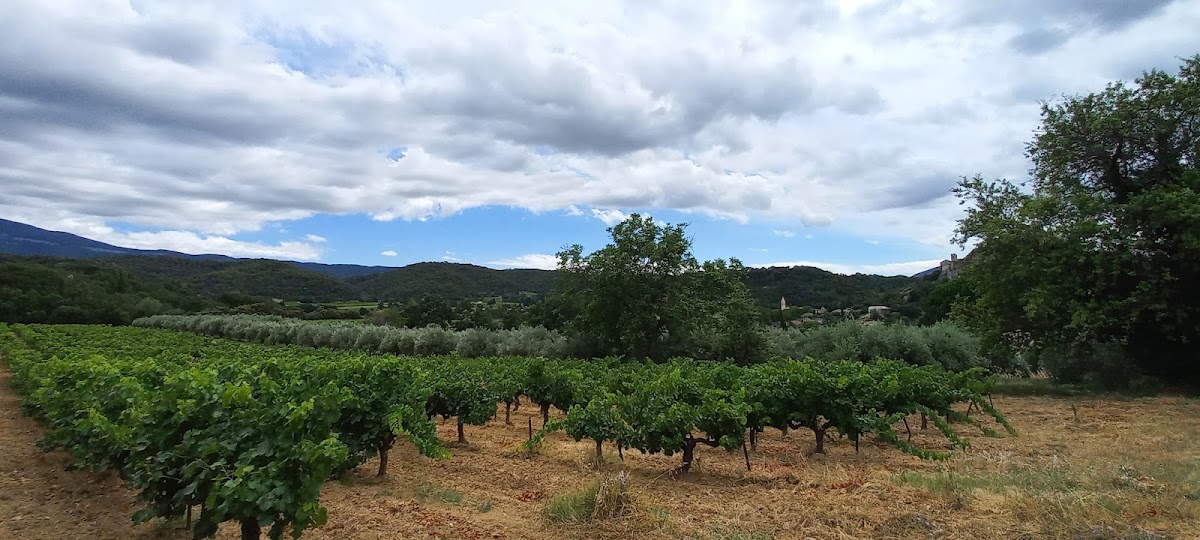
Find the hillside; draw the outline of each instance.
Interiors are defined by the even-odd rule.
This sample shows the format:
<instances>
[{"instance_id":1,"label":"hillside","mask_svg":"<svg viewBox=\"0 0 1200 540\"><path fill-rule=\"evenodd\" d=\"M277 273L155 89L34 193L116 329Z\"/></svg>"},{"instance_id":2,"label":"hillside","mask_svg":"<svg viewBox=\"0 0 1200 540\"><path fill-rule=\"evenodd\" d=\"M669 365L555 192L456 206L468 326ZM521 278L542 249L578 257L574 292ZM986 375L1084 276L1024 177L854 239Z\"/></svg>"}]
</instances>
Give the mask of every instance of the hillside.
<instances>
[{"instance_id":1,"label":"hillside","mask_svg":"<svg viewBox=\"0 0 1200 540\"><path fill-rule=\"evenodd\" d=\"M750 269L747 285L757 301L763 305L777 306L781 297L785 297L789 305L819 307L832 309L845 307L864 308L870 305L890 305L902 300L902 291L922 280L913 277L895 276L889 277L863 274L845 275L837 274L813 267L772 267Z\"/></svg>"},{"instance_id":2,"label":"hillside","mask_svg":"<svg viewBox=\"0 0 1200 540\"><path fill-rule=\"evenodd\" d=\"M204 295L240 294L259 297L322 302L357 299L359 295L357 288L335 277L302 268L287 262L264 259L219 261L190 259L175 257L130 256L107 257L102 260L118 265L137 277L149 279L165 279L179 282Z\"/></svg>"},{"instance_id":3,"label":"hillside","mask_svg":"<svg viewBox=\"0 0 1200 540\"><path fill-rule=\"evenodd\" d=\"M67 233L49 231L17 222L0 219L0 253L80 259L98 259L121 268L139 279L175 283L208 297L230 294L321 302L340 300L404 301L427 296L454 300L496 295L510 299L541 297L553 288L555 271L526 269L499 270L467 264L437 262L419 263L399 268L372 266L232 258L220 255L190 255L164 250L141 250L118 247ZM929 286L923 284L933 276L893 277L860 274L845 276L810 267L749 268L749 286L757 301L764 307L778 307L779 297L785 297L790 305L834 308L845 307L863 308L869 305L887 305L917 314Z\"/></svg>"},{"instance_id":4,"label":"hillside","mask_svg":"<svg viewBox=\"0 0 1200 540\"><path fill-rule=\"evenodd\" d=\"M0 322L54 322L59 323L94 322L113 324L126 324L136 317L173 311L184 312L198 311L213 306L212 302L204 299L186 286L170 280L137 276L111 263L97 260L74 260L39 257L0 255Z\"/></svg>"},{"instance_id":5,"label":"hillside","mask_svg":"<svg viewBox=\"0 0 1200 540\"><path fill-rule=\"evenodd\" d=\"M452 300L485 296L515 297L526 293L541 296L553 289L555 271L524 269L499 270L467 264L435 262L413 264L387 272L350 280L367 298L391 301L403 301L424 296L433 296Z\"/></svg>"}]
</instances>

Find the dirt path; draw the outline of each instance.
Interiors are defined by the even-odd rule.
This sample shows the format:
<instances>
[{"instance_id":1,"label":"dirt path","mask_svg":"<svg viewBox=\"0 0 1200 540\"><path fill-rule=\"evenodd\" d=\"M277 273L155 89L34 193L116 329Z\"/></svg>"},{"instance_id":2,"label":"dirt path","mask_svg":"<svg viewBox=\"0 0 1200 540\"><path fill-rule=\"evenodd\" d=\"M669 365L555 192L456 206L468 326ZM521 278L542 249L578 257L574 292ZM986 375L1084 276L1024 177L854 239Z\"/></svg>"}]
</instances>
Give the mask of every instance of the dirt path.
<instances>
[{"instance_id":1,"label":"dirt path","mask_svg":"<svg viewBox=\"0 0 1200 540\"><path fill-rule=\"evenodd\" d=\"M0 364L0 539L31 540L70 538L109 539L152 538L182 538L186 536L152 525L134 526L130 519L135 507L134 493L124 488L115 477L81 471L65 471L71 459L61 451L45 453L37 445L44 431L38 423L20 412L20 399L8 385L10 373Z\"/></svg>"}]
</instances>

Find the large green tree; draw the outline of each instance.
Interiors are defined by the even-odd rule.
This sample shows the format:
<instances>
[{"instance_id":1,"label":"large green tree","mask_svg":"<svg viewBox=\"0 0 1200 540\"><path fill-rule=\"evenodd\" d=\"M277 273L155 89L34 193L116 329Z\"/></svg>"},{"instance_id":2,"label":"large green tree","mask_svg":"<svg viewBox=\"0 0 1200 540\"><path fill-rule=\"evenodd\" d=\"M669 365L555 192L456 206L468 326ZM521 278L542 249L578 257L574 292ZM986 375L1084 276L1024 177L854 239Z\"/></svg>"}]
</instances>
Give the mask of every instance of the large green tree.
<instances>
[{"instance_id":1,"label":"large green tree","mask_svg":"<svg viewBox=\"0 0 1200 540\"><path fill-rule=\"evenodd\" d=\"M573 245L558 253L562 298L573 307L563 312L573 313L575 330L590 341L598 354L611 354L660 360L676 354L751 361L760 351L761 331L752 299L744 283L746 268L736 259L699 262L691 252L691 241L685 234L686 224L657 224L651 217L635 214L610 229L611 243L586 256L581 245Z\"/></svg>"},{"instance_id":2,"label":"large green tree","mask_svg":"<svg viewBox=\"0 0 1200 540\"><path fill-rule=\"evenodd\" d=\"M993 347L1028 350L1059 378L1073 381L1091 374L1119 383L1134 372L1200 382L1200 366L1195 351L1200 349L1200 171L1196 160L1200 149L1200 55L1185 60L1177 75L1151 70L1130 84L1116 81L1101 91L1042 105L1042 124L1026 151L1033 165L1029 182L986 181L978 177L964 180L956 191L969 210L957 229L960 242L979 241L968 270L978 294L959 310Z\"/></svg>"}]
</instances>

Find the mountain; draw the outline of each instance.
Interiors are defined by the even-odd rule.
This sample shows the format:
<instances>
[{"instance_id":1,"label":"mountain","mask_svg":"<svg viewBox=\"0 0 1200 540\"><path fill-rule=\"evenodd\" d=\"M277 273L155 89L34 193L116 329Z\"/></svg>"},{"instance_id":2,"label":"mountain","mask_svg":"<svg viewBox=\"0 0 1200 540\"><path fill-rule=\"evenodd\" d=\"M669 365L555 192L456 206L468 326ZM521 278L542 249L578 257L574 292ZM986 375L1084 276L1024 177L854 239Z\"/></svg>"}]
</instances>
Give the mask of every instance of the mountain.
<instances>
[{"instance_id":1,"label":"mountain","mask_svg":"<svg viewBox=\"0 0 1200 540\"><path fill-rule=\"evenodd\" d=\"M116 267L139 279L175 283L204 296L236 295L320 302L339 300L404 301L429 296L452 300L496 296L512 300L536 299L550 292L554 285L555 271L527 269L500 270L467 264L437 262L419 263L397 268L389 267L233 258L221 255L191 255L165 250L140 250L120 247L61 232L49 231L17 222L0 219L0 253L95 260L99 263ZM749 268L748 285L757 302L766 307L778 306L779 297L785 297L789 305L834 308L886 305L908 312L918 312L932 281L924 272L915 276L840 275L811 267Z\"/></svg>"},{"instance_id":2,"label":"mountain","mask_svg":"<svg viewBox=\"0 0 1200 540\"><path fill-rule=\"evenodd\" d=\"M555 272L550 270L520 269L499 270L468 264L436 262L414 264L384 272L349 280L368 298L392 301L403 301L429 295L453 300L486 296L502 296L511 298L523 295L541 296L553 289Z\"/></svg>"},{"instance_id":3,"label":"mountain","mask_svg":"<svg viewBox=\"0 0 1200 540\"><path fill-rule=\"evenodd\" d=\"M778 307L780 297L786 298L789 305L832 309L850 307L861 309L871 305L887 305L892 306L905 301L903 291L921 279L902 276L885 276L861 274L847 275L837 274L813 267L784 267L752 268L748 271L747 284L752 294L760 304Z\"/></svg>"},{"instance_id":4,"label":"mountain","mask_svg":"<svg viewBox=\"0 0 1200 540\"><path fill-rule=\"evenodd\" d=\"M205 296L216 296L232 294L313 302L327 302L359 298L358 288L336 277L297 266L288 262L265 259L198 260L193 258L169 257L149 257L138 255L121 255L96 259L117 266L142 279L165 279L180 283Z\"/></svg>"},{"instance_id":5,"label":"mountain","mask_svg":"<svg viewBox=\"0 0 1200 540\"><path fill-rule=\"evenodd\" d=\"M167 250L146 250L121 247L93 240L69 233L46 230L23 223L0 219L0 253L19 255L37 255L75 259L106 257L115 255L154 256L166 256L195 260L218 261L232 261L245 260L217 254L206 254L196 255ZM283 261L292 265L339 279L345 279L393 270L395 267L369 266L346 264L330 264L307 262Z\"/></svg>"},{"instance_id":6,"label":"mountain","mask_svg":"<svg viewBox=\"0 0 1200 540\"><path fill-rule=\"evenodd\" d=\"M37 255L77 259L98 257L121 254L154 255L166 255L211 260L234 260L230 257L215 254L193 255L166 250L143 250L116 246L78 236L70 233L51 231L25 224L0 218L0 253L19 255Z\"/></svg>"},{"instance_id":7,"label":"mountain","mask_svg":"<svg viewBox=\"0 0 1200 540\"><path fill-rule=\"evenodd\" d=\"M135 317L167 312L192 312L216 306L212 300L203 298L186 286L172 280L138 277L113 264L96 259L66 259L37 256L0 255L0 321L18 322L92 323L127 324Z\"/></svg>"}]
</instances>

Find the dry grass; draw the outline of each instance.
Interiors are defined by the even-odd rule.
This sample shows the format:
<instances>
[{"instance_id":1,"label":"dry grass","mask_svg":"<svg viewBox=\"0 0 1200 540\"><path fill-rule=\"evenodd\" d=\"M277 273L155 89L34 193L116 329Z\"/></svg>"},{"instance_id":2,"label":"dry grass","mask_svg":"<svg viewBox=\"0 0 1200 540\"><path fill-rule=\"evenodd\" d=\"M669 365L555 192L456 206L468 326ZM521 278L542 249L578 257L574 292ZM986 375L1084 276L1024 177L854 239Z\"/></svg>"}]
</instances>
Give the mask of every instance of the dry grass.
<instances>
[{"instance_id":1,"label":"dry grass","mask_svg":"<svg viewBox=\"0 0 1200 540\"><path fill-rule=\"evenodd\" d=\"M845 439L828 444L828 455L805 455L813 445L809 432L766 432L751 457L753 471L746 472L742 454L707 448L698 451L698 473L671 475L680 458L627 452L623 461L606 454L603 473L584 457L595 452L590 440L576 443L560 433L548 436L535 456L513 450L527 438L526 410L514 414L514 427L497 421L471 430L472 446L453 449L454 458L443 462L423 458L405 444L395 449L388 478L374 480L374 463L367 463L342 482L327 482L321 500L329 509L329 523L304 535L312 539L447 538L779 540L883 538L1115 540L1200 537L1200 406L1193 400L1177 397L1125 399L996 396L995 405L1011 418L1021 437L997 439L973 436L971 449L944 463L921 461L865 438L859 453ZM109 478L104 489L85 492L56 486L92 484L85 473L62 473L62 455L40 453L34 446L36 434L27 419L0 425L0 538L78 538L77 530L92 538L186 538L186 533L154 525L131 526L132 499ZM633 502L614 516L562 524L546 518L548 501L618 471L626 473L625 495ZM914 442L935 449L946 445L936 430L916 430ZM438 426L443 440L454 440L455 425ZM236 527L225 527L218 537L237 538ZM19 471L20 484L5 479L9 471ZM17 407L9 398L3 408Z\"/></svg>"}]
</instances>

